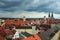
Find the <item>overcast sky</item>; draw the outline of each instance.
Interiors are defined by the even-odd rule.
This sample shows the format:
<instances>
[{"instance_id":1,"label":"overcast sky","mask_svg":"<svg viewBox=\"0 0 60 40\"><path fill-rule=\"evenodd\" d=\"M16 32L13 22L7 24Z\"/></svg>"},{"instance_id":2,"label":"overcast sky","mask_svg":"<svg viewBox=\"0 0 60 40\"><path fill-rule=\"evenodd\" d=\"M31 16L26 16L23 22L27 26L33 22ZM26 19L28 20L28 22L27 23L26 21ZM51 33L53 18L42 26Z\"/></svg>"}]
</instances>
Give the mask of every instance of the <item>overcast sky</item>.
<instances>
[{"instance_id":1,"label":"overcast sky","mask_svg":"<svg viewBox=\"0 0 60 40\"><path fill-rule=\"evenodd\" d=\"M48 16L49 10L50 12L54 12L54 17L60 19L59 16L60 18L60 0L0 0L0 17L16 17L14 18L18 17L21 18L22 16L26 16L28 18L43 18L43 16L49 17Z\"/></svg>"}]
</instances>

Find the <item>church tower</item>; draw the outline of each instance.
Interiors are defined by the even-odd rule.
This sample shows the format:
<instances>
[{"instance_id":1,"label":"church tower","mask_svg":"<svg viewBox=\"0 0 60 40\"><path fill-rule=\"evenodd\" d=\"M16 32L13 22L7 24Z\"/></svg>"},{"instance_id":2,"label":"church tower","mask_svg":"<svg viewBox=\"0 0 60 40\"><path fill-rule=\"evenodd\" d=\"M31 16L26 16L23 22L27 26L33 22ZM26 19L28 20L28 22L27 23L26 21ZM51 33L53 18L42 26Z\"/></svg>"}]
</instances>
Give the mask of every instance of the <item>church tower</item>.
<instances>
[{"instance_id":1,"label":"church tower","mask_svg":"<svg viewBox=\"0 0 60 40\"><path fill-rule=\"evenodd\" d=\"M50 11L48 15L48 20L52 19L50 17Z\"/></svg>"},{"instance_id":2,"label":"church tower","mask_svg":"<svg viewBox=\"0 0 60 40\"><path fill-rule=\"evenodd\" d=\"M24 15L23 17L23 21L26 21L26 17Z\"/></svg>"},{"instance_id":3,"label":"church tower","mask_svg":"<svg viewBox=\"0 0 60 40\"><path fill-rule=\"evenodd\" d=\"M53 20L54 18L53 12L51 12L51 15L49 11L48 20Z\"/></svg>"},{"instance_id":4,"label":"church tower","mask_svg":"<svg viewBox=\"0 0 60 40\"><path fill-rule=\"evenodd\" d=\"M51 20L54 20L54 16L52 11L51 18Z\"/></svg>"}]
</instances>

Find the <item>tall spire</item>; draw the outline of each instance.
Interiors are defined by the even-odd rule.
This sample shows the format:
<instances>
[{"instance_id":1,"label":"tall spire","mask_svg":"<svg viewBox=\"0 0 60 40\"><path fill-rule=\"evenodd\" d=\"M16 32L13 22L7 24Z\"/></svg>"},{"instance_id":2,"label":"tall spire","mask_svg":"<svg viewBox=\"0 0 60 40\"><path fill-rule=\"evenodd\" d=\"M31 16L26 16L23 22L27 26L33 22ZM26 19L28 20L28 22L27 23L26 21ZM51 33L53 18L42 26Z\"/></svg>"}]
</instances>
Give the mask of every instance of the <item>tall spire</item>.
<instances>
[{"instance_id":1,"label":"tall spire","mask_svg":"<svg viewBox=\"0 0 60 40\"><path fill-rule=\"evenodd\" d=\"M51 17L53 18L53 11Z\"/></svg>"},{"instance_id":2,"label":"tall spire","mask_svg":"<svg viewBox=\"0 0 60 40\"><path fill-rule=\"evenodd\" d=\"M51 20L53 20L54 19L53 12L50 13L52 13L51 16Z\"/></svg>"},{"instance_id":3,"label":"tall spire","mask_svg":"<svg viewBox=\"0 0 60 40\"><path fill-rule=\"evenodd\" d=\"M49 18L50 16L50 11L48 16Z\"/></svg>"},{"instance_id":4,"label":"tall spire","mask_svg":"<svg viewBox=\"0 0 60 40\"><path fill-rule=\"evenodd\" d=\"M48 15L48 20L50 20L50 11Z\"/></svg>"}]
</instances>

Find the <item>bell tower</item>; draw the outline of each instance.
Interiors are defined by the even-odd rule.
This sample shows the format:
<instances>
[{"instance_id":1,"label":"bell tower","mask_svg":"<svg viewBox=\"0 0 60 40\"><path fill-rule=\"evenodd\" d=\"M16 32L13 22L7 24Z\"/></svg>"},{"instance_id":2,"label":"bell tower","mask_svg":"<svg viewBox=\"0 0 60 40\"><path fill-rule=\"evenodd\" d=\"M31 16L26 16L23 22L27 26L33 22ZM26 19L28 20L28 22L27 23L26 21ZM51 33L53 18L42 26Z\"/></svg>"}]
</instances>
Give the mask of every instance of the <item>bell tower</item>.
<instances>
[{"instance_id":1,"label":"bell tower","mask_svg":"<svg viewBox=\"0 0 60 40\"><path fill-rule=\"evenodd\" d=\"M26 21L26 17L24 15L23 17L23 21Z\"/></svg>"}]
</instances>

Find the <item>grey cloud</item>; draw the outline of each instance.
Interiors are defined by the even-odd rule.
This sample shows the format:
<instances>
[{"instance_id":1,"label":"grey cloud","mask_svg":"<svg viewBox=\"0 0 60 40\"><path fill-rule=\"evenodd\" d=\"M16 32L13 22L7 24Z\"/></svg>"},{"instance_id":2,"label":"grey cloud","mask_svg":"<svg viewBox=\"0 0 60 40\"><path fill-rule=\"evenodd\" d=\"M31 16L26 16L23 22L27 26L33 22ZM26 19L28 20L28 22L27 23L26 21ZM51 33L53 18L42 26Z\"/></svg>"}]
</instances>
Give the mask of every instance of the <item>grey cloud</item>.
<instances>
[{"instance_id":1,"label":"grey cloud","mask_svg":"<svg viewBox=\"0 0 60 40\"><path fill-rule=\"evenodd\" d=\"M8 12L6 11L11 12L20 10L21 12L21 10L26 11L31 11L42 12L46 12L53 11L55 13L60 13L59 9L60 11L60 7L59 3L60 5L60 0L0 0L0 11L4 11Z\"/></svg>"}]
</instances>

